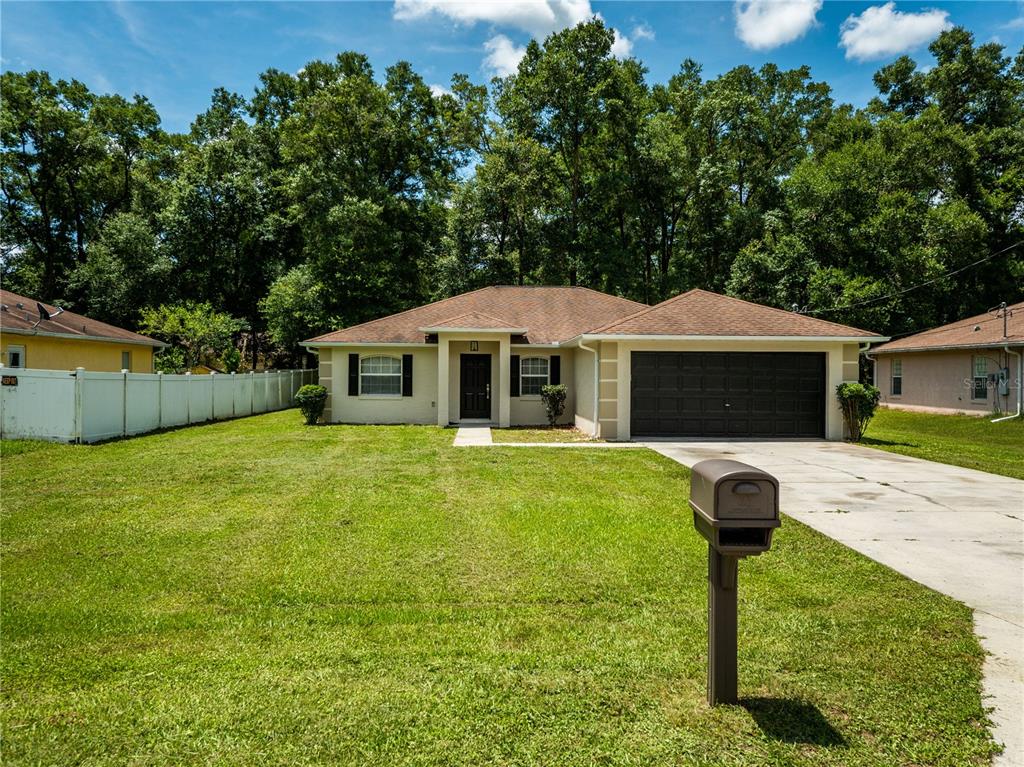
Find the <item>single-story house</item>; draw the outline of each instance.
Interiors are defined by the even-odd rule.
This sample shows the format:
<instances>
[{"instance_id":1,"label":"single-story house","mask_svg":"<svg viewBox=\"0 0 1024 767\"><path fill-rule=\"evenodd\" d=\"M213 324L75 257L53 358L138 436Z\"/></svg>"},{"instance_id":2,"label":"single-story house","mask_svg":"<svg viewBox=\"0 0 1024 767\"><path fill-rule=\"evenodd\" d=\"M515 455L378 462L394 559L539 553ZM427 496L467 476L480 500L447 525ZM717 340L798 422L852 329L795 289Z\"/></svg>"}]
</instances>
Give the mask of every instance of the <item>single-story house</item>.
<instances>
[{"instance_id":1,"label":"single-story house","mask_svg":"<svg viewBox=\"0 0 1024 767\"><path fill-rule=\"evenodd\" d=\"M489 422L501 427L547 423L540 393L544 384L562 383L569 389L563 421L604 439L627 440L645 437L800 437L842 439L844 423L833 391L840 382L857 380L860 347L885 338L866 331L701 290L691 290L652 307L582 287L496 286L474 291L307 340L303 345L319 354L320 383L330 391L324 420L337 423L410 423L447 425L465 422Z\"/></svg>"},{"instance_id":2,"label":"single-story house","mask_svg":"<svg viewBox=\"0 0 1024 767\"><path fill-rule=\"evenodd\" d=\"M81 367L91 371L152 373L154 369L154 352L167 345L157 340L4 290L0 291L0 365L11 368L29 368L55 370L69 370ZM41 316L40 305L46 314Z\"/></svg>"},{"instance_id":3,"label":"single-story house","mask_svg":"<svg viewBox=\"0 0 1024 767\"><path fill-rule=\"evenodd\" d=\"M874 379L882 394L881 401L885 406L903 409L950 413L964 412L982 415L994 412L1018 412L1021 405L1022 356L1024 352L1024 301L946 325L885 343L872 349L869 356L874 362Z\"/></svg>"}]
</instances>

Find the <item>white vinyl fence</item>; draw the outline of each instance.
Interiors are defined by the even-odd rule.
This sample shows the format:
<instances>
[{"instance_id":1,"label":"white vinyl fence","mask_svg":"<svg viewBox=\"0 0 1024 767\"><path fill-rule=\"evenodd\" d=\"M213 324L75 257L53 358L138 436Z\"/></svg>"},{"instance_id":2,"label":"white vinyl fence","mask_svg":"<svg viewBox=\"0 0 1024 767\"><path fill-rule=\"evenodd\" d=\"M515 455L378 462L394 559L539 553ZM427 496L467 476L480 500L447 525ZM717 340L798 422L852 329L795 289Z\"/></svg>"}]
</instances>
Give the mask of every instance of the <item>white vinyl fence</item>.
<instances>
[{"instance_id":1,"label":"white vinyl fence","mask_svg":"<svg viewBox=\"0 0 1024 767\"><path fill-rule=\"evenodd\" d=\"M295 393L304 384L316 382L317 370L289 370L236 374L183 375L94 372L84 370L58 371L0 367L3 379L0 389L0 437L88 443L167 428L261 413L293 407Z\"/></svg>"}]
</instances>

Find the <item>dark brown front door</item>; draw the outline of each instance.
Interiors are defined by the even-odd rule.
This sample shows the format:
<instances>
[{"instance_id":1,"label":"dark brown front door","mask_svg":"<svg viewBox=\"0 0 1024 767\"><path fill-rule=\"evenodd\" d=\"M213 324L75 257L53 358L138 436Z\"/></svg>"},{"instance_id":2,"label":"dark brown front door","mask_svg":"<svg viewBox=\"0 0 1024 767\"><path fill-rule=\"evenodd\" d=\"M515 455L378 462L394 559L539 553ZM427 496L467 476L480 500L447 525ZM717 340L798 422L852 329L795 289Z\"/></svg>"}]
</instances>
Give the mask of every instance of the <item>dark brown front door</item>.
<instances>
[{"instance_id":1,"label":"dark brown front door","mask_svg":"<svg viewBox=\"0 0 1024 767\"><path fill-rule=\"evenodd\" d=\"M462 354L460 364L460 418L490 418L491 414L490 389L491 377L491 356L484 354Z\"/></svg>"}]
</instances>

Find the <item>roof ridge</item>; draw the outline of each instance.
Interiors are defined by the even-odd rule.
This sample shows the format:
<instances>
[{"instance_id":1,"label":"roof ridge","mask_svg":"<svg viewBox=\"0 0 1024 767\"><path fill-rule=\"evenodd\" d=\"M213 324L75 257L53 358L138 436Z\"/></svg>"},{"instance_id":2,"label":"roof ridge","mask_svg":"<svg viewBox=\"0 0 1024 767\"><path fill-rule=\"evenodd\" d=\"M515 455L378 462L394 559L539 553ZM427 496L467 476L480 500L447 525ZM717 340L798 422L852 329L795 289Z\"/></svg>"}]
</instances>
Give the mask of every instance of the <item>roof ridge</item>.
<instances>
[{"instance_id":1,"label":"roof ridge","mask_svg":"<svg viewBox=\"0 0 1024 767\"><path fill-rule=\"evenodd\" d=\"M307 342L317 341L342 330L347 331L364 327L385 319L389 319L402 316L425 308L431 306L439 305L459 298L493 289L495 286L484 286L480 288L451 296L428 303L417 306L395 313L382 316L354 325L344 327L337 330L333 330L310 339Z\"/></svg>"},{"instance_id":2,"label":"roof ridge","mask_svg":"<svg viewBox=\"0 0 1024 767\"><path fill-rule=\"evenodd\" d=\"M827 324L839 328L856 330L861 331L862 329L828 320L817 317L813 317L801 313L764 304L760 304L737 297L724 294L716 294L728 299L741 302L748 305L751 305L792 316L805 317L813 321Z\"/></svg>"},{"instance_id":3,"label":"roof ridge","mask_svg":"<svg viewBox=\"0 0 1024 767\"><path fill-rule=\"evenodd\" d=\"M589 333L597 333L606 331L617 325L641 316L657 308L680 299L700 289L692 288L673 297L653 305L644 305L643 308L631 314L613 321L597 328L587 331Z\"/></svg>"}]
</instances>

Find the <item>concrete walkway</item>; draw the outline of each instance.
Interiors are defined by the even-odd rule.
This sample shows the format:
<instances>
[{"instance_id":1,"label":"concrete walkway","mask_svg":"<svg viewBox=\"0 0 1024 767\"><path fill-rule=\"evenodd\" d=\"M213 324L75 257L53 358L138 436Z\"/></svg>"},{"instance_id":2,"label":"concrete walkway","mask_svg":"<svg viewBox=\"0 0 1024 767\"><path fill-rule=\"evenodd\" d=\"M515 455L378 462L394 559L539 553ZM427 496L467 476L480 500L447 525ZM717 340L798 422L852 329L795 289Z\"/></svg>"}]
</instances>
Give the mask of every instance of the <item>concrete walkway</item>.
<instances>
[{"instance_id":1,"label":"concrete walkway","mask_svg":"<svg viewBox=\"0 0 1024 767\"><path fill-rule=\"evenodd\" d=\"M760 442L650 441L642 444L689 467L705 458L724 457L754 465L777 476L781 484L780 504L783 512L908 577L964 603L975 610L975 630L989 655L984 666L984 690L987 704L993 706L994 735L1006 748L994 764L1018 767L1024 765L1024 527L1024 481L842 443L830 442Z\"/></svg>"},{"instance_id":2,"label":"concrete walkway","mask_svg":"<svg viewBox=\"0 0 1024 767\"><path fill-rule=\"evenodd\" d=\"M458 447L465 446L489 446L493 444L491 433L491 429L489 424L464 424L459 426L455 436L453 444Z\"/></svg>"}]
</instances>

